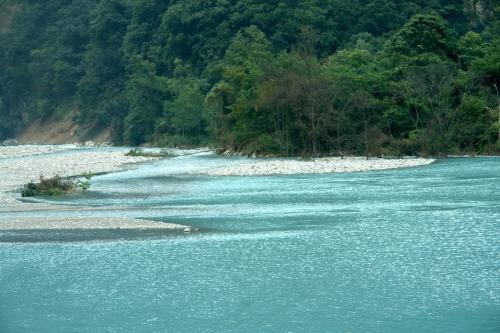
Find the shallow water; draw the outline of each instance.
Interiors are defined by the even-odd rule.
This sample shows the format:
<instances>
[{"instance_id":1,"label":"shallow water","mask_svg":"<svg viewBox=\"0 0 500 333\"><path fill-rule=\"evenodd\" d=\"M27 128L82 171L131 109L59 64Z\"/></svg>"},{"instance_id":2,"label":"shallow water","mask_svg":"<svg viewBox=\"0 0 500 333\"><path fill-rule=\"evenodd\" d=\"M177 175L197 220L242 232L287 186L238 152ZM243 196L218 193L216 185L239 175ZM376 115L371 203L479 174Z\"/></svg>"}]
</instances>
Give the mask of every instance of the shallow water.
<instances>
[{"instance_id":1,"label":"shallow water","mask_svg":"<svg viewBox=\"0 0 500 333\"><path fill-rule=\"evenodd\" d=\"M226 165L242 160L203 154L182 157L146 164L134 170L97 177L89 194L59 198L58 203L91 206L78 214L139 217L192 225L202 229L199 234L139 238L121 237L113 240L82 242L0 243L0 332L361 332L500 332L500 158L448 159L426 167L368 173L259 177L203 177L190 174L208 166ZM75 214L55 211L54 215Z\"/></svg>"}]
</instances>

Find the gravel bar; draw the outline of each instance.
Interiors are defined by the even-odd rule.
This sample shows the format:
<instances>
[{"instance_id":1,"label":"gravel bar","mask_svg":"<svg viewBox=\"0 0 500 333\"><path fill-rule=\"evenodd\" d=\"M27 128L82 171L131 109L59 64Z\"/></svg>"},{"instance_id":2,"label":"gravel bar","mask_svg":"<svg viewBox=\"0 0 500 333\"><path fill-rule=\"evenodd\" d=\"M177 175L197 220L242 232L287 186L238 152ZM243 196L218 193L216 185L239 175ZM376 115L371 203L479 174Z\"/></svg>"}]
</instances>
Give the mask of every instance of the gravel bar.
<instances>
[{"instance_id":1,"label":"gravel bar","mask_svg":"<svg viewBox=\"0 0 500 333\"><path fill-rule=\"evenodd\" d=\"M59 146L18 146L0 147L0 232L42 230L46 231L67 230L135 230L139 231L150 230L166 230L192 232L197 229L189 226L136 219L124 218L94 217L78 217L78 207L55 205L43 203L28 203L17 200L13 192L29 182L37 180L40 175L51 177L56 175L65 176L77 176L86 172L101 173L124 170L134 164L154 160L154 158L124 156L128 149L82 149L65 145ZM71 211L74 217L51 217L49 213L54 211ZM15 217L16 214L9 216L10 213L21 213L24 212L37 212L34 217Z\"/></svg>"},{"instance_id":2,"label":"gravel bar","mask_svg":"<svg viewBox=\"0 0 500 333\"><path fill-rule=\"evenodd\" d=\"M305 174L352 172L373 171L422 166L434 163L436 159L413 158L389 159L380 158L350 157L330 157L326 158L319 158L307 161L299 160L256 160L249 162L247 161L239 164L205 170L203 174L210 176L259 176L282 175Z\"/></svg>"}]
</instances>

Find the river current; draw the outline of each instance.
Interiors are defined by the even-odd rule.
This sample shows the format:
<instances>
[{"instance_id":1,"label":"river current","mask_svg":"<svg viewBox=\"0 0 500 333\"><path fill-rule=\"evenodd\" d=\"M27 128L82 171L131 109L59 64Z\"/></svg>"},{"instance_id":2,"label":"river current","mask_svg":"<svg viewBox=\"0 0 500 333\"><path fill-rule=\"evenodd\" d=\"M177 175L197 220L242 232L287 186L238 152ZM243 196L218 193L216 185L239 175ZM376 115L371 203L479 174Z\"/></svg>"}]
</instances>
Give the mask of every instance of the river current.
<instances>
[{"instance_id":1,"label":"river current","mask_svg":"<svg viewBox=\"0 0 500 333\"><path fill-rule=\"evenodd\" d=\"M98 240L62 239L58 241L16 242L0 242L0 333L48 332L250 332L500 332L500 158L446 159L425 167L361 173L257 177L209 177L192 174L201 167L224 165L242 160L199 154L147 163L132 170L96 177L89 193L58 198L57 203L91 207L78 214L136 217L192 225L200 229L199 233L188 235L178 234L153 237L121 237ZM61 211L53 215L75 214Z\"/></svg>"}]
</instances>

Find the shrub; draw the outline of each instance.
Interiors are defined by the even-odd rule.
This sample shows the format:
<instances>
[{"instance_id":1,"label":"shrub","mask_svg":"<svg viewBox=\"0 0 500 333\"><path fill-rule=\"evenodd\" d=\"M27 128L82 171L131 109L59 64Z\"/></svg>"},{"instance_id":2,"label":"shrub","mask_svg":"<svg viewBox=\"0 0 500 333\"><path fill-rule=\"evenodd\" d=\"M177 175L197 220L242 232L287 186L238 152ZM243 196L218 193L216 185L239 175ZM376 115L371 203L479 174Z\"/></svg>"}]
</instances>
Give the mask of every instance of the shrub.
<instances>
[{"instance_id":1,"label":"shrub","mask_svg":"<svg viewBox=\"0 0 500 333\"><path fill-rule=\"evenodd\" d=\"M83 179L79 178L75 179L68 177L62 177L57 175L53 177L47 178L41 175L38 183L31 182L23 186L21 193L22 197L45 196L49 196L62 195L67 193L87 191L90 187L90 182L92 175L91 173L83 173Z\"/></svg>"},{"instance_id":2,"label":"shrub","mask_svg":"<svg viewBox=\"0 0 500 333\"><path fill-rule=\"evenodd\" d=\"M161 158L170 158L175 156L167 151L163 150L159 152L144 151L144 150L138 148L134 148L129 151L129 152L125 154L125 156L136 157L140 157Z\"/></svg>"}]
</instances>

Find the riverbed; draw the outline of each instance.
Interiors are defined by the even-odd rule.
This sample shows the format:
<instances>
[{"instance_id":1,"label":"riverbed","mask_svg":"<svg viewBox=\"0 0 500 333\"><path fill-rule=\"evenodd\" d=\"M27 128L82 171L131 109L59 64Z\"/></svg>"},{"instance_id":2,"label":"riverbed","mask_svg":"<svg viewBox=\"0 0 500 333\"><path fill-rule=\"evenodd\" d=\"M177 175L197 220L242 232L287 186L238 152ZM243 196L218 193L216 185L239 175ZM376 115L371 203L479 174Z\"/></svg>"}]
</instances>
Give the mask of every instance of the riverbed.
<instances>
[{"instance_id":1,"label":"riverbed","mask_svg":"<svg viewBox=\"0 0 500 333\"><path fill-rule=\"evenodd\" d=\"M246 163L247 159L218 157L208 152L141 164L138 168L96 177L89 193L37 200L37 204L86 208L77 213L90 219L95 216L135 218L191 225L201 230L189 236L170 234L141 238L124 236L118 238L82 241L67 234L55 241L0 243L0 332L390 332L498 332L500 328L500 204L500 158L449 159L414 168L365 172L254 176L211 176L199 170L212 170ZM37 212L24 211L3 213L15 217L35 217ZM55 210L46 214L63 219L75 212Z\"/></svg>"}]
</instances>

